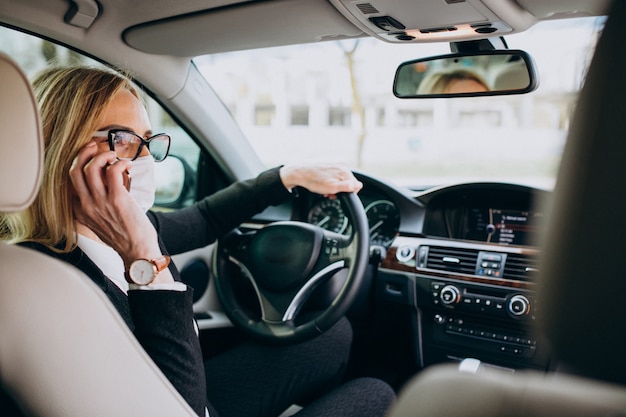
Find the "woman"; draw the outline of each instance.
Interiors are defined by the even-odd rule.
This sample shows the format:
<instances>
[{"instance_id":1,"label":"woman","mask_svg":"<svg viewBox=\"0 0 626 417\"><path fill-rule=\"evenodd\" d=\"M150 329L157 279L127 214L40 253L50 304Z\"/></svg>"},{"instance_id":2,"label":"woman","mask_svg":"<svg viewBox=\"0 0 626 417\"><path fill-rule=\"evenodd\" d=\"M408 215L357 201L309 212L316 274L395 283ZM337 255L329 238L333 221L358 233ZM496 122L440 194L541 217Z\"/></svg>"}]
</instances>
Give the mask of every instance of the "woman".
<instances>
[{"instance_id":1,"label":"woman","mask_svg":"<svg viewBox=\"0 0 626 417\"><path fill-rule=\"evenodd\" d=\"M430 73L419 85L417 94L450 94L486 92L490 90L485 80L480 76L474 72L466 69L455 69L457 70L436 72Z\"/></svg>"},{"instance_id":2,"label":"woman","mask_svg":"<svg viewBox=\"0 0 626 417\"><path fill-rule=\"evenodd\" d=\"M167 156L170 138L163 134L153 136L145 107L128 79L110 71L83 67L49 68L34 79L33 86L40 106L45 142L44 178L40 192L33 205L22 213L3 215L0 219L1 239L29 246L77 266L105 292L147 352L198 415L203 416L208 409L210 416L276 416L290 404L315 391L319 391L339 378L347 361L352 332L345 318L324 334L306 343L284 347L270 347L250 343L236 348L204 364L193 318L191 289L179 280L179 274L168 256L208 245L240 223L269 205L281 203L291 196L290 189L299 185L317 193L331 195L340 192L358 192L362 186L347 169L330 166L284 166L261 173L257 178L235 184L188 208L172 213L147 212L154 199L153 163ZM300 415L382 415L394 397L391 389L380 381L365 378L341 387L305 408Z\"/></svg>"}]
</instances>

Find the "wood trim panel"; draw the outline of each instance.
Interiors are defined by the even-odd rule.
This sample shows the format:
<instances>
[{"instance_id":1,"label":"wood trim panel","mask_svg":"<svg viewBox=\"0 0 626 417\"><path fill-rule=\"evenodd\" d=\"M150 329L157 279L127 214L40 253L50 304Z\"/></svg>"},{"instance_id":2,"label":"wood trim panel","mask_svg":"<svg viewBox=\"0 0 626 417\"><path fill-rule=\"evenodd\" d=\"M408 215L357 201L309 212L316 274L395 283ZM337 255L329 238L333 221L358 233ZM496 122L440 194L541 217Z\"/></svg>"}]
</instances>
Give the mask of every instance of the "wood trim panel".
<instances>
[{"instance_id":1,"label":"wood trim panel","mask_svg":"<svg viewBox=\"0 0 626 417\"><path fill-rule=\"evenodd\" d=\"M472 283L493 285L497 286L529 290L533 290L537 284L533 282L484 277L473 275L436 270L416 267L416 258L419 246L424 245L463 248L505 253L511 253L529 255L538 255L540 250L527 247L519 247L456 241L401 236L395 239L391 247L387 250L385 258L382 261L380 267L387 270L398 272L416 274L423 276L430 276L435 278L450 279ZM415 251L415 256L410 260L406 262L400 262L396 256L398 251L401 247L412 247Z\"/></svg>"}]
</instances>

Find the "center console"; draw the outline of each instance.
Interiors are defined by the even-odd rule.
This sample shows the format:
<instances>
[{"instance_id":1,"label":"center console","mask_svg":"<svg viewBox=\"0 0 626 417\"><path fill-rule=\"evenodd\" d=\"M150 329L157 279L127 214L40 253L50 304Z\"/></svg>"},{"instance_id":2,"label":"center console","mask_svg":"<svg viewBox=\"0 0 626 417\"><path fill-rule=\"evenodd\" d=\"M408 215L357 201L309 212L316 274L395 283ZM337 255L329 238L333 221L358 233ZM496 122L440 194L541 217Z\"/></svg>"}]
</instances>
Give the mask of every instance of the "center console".
<instances>
[{"instance_id":1,"label":"center console","mask_svg":"<svg viewBox=\"0 0 626 417\"><path fill-rule=\"evenodd\" d=\"M416 357L421 366L447 361L459 361L469 357L500 367L512 369L524 368L547 369L550 363L546 345L533 331L538 306L534 294L533 274L537 271L536 251L528 247L495 245L423 238L400 237L394 243L381 266L379 277L382 292L391 300L408 304L414 308L415 316L413 334Z\"/></svg>"}]
</instances>

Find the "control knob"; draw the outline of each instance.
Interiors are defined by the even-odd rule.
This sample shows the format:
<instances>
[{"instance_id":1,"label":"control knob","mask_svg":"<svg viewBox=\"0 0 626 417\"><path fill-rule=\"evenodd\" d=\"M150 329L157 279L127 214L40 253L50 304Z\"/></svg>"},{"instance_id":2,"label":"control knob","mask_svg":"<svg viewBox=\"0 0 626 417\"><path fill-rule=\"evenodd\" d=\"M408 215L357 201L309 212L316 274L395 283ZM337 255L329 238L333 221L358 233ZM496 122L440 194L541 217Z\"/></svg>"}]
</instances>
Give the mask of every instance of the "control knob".
<instances>
[{"instance_id":1,"label":"control knob","mask_svg":"<svg viewBox=\"0 0 626 417\"><path fill-rule=\"evenodd\" d=\"M396 255L397 260L404 263L410 261L414 258L415 254L415 250L413 247L409 246L402 246L397 250Z\"/></svg>"},{"instance_id":2,"label":"control knob","mask_svg":"<svg viewBox=\"0 0 626 417\"><path fill-rule=\"evenodd\" d=\"M460 302L460 298L461 294L458 288L452 285L447 285L440 291L440 296L441 302L445 305L451 305Z\"/></svg>"},{"instance_id":3,"label":"control knob","mask_svg":"<svg viewBox=\"0 0 626 417\"><path fill-rule=\"evenodd\" d=\"M518 294L510 298L507 306L508 312L512 315L516 317L520 317L529 314L531 307L530 302L527 297L523 295Z\"/></svg>"}]
</instances>

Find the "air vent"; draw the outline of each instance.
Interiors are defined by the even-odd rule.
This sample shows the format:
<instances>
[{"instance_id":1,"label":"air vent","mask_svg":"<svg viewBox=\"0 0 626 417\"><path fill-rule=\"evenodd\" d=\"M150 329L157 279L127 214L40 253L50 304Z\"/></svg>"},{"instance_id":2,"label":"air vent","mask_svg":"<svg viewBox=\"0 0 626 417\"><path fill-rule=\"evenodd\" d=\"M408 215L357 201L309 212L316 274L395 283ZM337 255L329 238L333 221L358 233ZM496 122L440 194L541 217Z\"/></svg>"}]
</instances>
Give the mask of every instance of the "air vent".
<instances>
[{"instance_id":1,"label":"air vent","mask_svg":"<svg viewBox=\"0 0 626 417\"><path fill-rule=\"evenodd\" d=\"M370 14L381 13L370 3L362 3L360 4L356 4L356 7L364 14Z\"/></svg>"},{"instance_id":2,"label":"air vent","mask_svg":"<svg viewBox=\"0 0 626 417\"><path fill-rule=\"evenodd\" d=\"M504 278L522 281L528 281L532 280L538 271L538 260L533 256L518 254L507 254L506 261L504 268L503 275Z\"/></svg>"},{"instance_id":3,"label":"air vent","mask_svg":"<svg viewBox=\"0 0 626 417\"><path fill-rule=\"evenodd\" d=\"M428 251L427 264L427 268L467 274L475 274L478 251L469 249L442 247L430 247Z\"/></svg>"}]
</instances>

